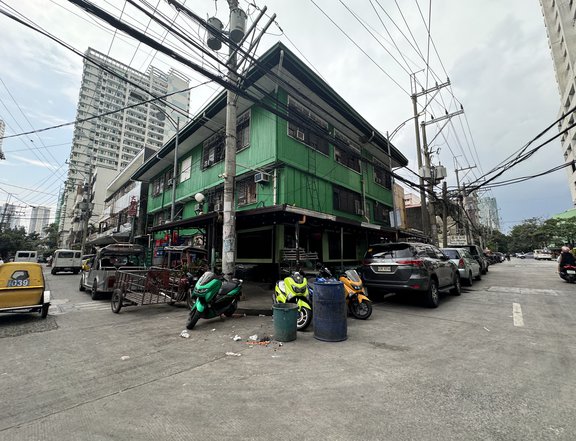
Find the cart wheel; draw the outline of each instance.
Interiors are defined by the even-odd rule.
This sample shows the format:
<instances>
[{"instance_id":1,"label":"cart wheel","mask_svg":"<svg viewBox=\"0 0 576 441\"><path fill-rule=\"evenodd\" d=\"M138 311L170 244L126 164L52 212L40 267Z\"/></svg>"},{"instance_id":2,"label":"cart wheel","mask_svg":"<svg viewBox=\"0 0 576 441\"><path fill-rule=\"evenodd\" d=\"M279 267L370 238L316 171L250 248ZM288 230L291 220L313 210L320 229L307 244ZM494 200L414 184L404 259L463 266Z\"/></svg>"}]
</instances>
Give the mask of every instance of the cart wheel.
<instances>
[{"instance_id":1,"label":"cart wheel","mask_svg":"<svg viewBox=\"0 0 576 441\"><path fill-rule=\"evenodd\" d=\"M47 317L50 304L48 304L44 303L40 311L40 316L43 320L44 319Z\"/></svg>"},{"instance_id":2,"label":"cart wheel","mask_svg":"<svg viewBox=\"0 0 576 441\"><path fill-rule=\"evenodd\" d=\"M111 307L113 312L115 313L119 313L121 309L123 304L123 300L124 296L122 291L118 288L116 288L113 293L111 300Z\"/></svg>"}]
</instances>

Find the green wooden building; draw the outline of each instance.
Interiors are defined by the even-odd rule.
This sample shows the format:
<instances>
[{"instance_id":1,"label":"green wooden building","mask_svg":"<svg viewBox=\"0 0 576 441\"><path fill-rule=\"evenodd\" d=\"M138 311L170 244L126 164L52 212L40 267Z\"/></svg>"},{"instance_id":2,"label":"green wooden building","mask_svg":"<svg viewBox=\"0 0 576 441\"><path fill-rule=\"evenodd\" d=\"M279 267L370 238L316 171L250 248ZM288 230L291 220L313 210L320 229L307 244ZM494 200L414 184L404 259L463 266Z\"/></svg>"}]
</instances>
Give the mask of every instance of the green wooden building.
<instances>
[{"instance_id":1,"label":"green wooden building","mask_svg":"<svg viewBox=\"0 0 576 441\"><path fill-rule=\"evenodd\" d=\"M259 279L274 278L279 265L296 250L298 256L316 254L321 261L334 265L357 265L369 243L396 239L403 233L390 226L393 195L390 168L407 165L407 159L349 105L323 80L280 42L261 56L248 73L242 87L253 97L259 97L255 102L242 97L238 99L236 193L237 264L244 277ZM180 130L176 177L173 176L175 145L174 138L137 170L132 179L148 182L148 228L157 258L168 241L205 246L215 262L221 250L226 91L224 91ZM176 185L176 218L169 222L172 199L172 185ZM201 192L206 200L200 206L193 197Z\"/></svg>"}]
</instances>

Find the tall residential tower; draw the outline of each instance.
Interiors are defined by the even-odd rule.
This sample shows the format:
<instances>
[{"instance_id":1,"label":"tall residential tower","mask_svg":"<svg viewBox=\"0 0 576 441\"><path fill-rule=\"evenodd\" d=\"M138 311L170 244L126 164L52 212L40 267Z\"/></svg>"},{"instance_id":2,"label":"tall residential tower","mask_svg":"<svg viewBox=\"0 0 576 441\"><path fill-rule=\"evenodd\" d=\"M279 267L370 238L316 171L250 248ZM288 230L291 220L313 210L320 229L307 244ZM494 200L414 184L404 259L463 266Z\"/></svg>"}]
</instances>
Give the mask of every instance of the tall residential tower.
<instances>
[{"instance_id":1,"label":"tall residential tower","mask_svg":"<svg viewBox=\"0 0 576 441\"><path fill-rule=\"evenodd\" d=\"M167 103L182 110L186 116L189 111L189 79L173 69L165 73L151 66L143 73L136 70L90 48L86 53L79 97L73 143L70 155L68 177L61 209L60 228L60 245L68 247L79 242L78 234L81 222L80 213L74 209L79 186L88 185L98 168L107 175L113 174L125 168L144 146L157 150L174 135L175 129L169 118L164 118L164 112L176 121L176 111L160 101L139 105L135 107L128 107L150 99L154 96L161 96L182 91L164 98ZM92 215L99 216L105 201L95 199L93 194L91 199ZM95 115L100 115L109 112L114 112L102 117L86 121L82 120ZM118 77L100 67L114 71Z\"/></svg>"},{"instance_id":2,"label":"tall residential tower","mask_svg":"<svg viewBox=\"0 0 576 441\"><path fill-rule=\"evenodd\" d=\"M576 105L575 93L576 87L575 81L576 55L576 1L570 0L563 1L559 0L540 0L541 5L548 36L550 49L552 54L561 101L559 117ZM566 168L572 200L576 206L576 168L574 164L576 145L576 127L561 135L561 142L565 163L572 163ZM575 121L575 117L572 115L563 119L559 126L560 131L564 130Z\"/></svg>"}]
</instances>

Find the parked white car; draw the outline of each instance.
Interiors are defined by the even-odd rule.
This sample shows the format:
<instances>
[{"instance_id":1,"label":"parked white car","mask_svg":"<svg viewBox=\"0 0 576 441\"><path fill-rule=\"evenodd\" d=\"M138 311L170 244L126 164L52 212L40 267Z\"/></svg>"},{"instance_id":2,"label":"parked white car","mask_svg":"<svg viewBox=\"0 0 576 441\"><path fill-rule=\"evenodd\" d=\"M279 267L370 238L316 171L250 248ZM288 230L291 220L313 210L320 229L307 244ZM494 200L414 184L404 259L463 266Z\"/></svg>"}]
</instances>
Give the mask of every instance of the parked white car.
<instances>
[{"instance_id":1,"label":"parked white car","mask_svg":"<svg viewBox=\"0 0 576 441\"><path fill-rule=\"evenodd\" d=\"M474 279L481 280L481 269L480 265L466 249L454 248L442 248L442 250L458 268L461 282L471 287Z\"/></svg>"}]
</instances>

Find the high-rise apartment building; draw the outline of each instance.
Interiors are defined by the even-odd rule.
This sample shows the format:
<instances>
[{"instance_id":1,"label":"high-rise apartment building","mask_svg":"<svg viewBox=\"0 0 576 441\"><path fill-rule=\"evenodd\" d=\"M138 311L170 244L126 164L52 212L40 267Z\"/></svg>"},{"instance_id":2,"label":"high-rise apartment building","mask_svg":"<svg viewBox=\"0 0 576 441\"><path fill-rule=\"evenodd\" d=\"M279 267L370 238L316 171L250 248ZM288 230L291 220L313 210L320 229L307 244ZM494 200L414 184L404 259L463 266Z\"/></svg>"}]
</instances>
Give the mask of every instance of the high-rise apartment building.
<instances>
[{"instance_id":1,"label":"high-rise apartment building","mask_svg":"<svg viewBox=\"0 0 576 441\"><path fill-rule=\"evenodd\" d=\"M563 1L559 0L540 0L555 69L556 77L560 95L560 116L576 105L575 93L576 87L575 81L576 65L576 1L570 0ZM576 145L576 129L573 128L561 136L561 144L564 157L566 163L571 163L571 166L566 167L571 195L574 204L576 205L576 168L574 164ZM564 130L576 120L573 114L563 119L559 126L560 131Z\"/></svg>"},{"instance_id":2,"label":"high-rise apartment building","mask_svg":"<svg viewBox=\"0 0 576 441\"><path fill-rule=\"evenodd\" d=\"M96 168L107 169L118 172L126 167L143 147L158 149L175 134L175 128L171 120L176 120L178 113L169 106L179 107L187 116L189 111L189 79L173 69L166 73L151 66L143 73L136 70L90 48L86 53L79 97L72 149L70 155L68 176L60 217L60 241L62 246L70 246L79 239L70 234L73 229L72 224L79 221L78 214L74 209L78 185L83 183L87 184ZM184 91L164 98L168 105L159 100L134 107L129 107L150 99L154 96L162 96L179 91ZM93 199L93 216L99 216L105 201ZM114 112L102 117L86 121L82 121L91 116L104 114L108 112ZM114 75L99 66L104 66L118 75Z\"/></svg>"},{"instance_id":3,"label":"high-rise apartment building","mask_svg":"<svg viewBox=\"0 0 576 441\"><path fill-rule=\"evenodd\" d=\"M49 224L50 211L51 211L49 207L39 206L34 206L31 211L31 215L30 222L28 230L28 234L37 233L42 237L45 237L44 228Z\"/></svg>"},{"instance_id":4,"label":"high-rise apartment building","mask_svg":"<svg viewBox=\"0 0 576 441\"><path fill-rule=\"evenodd\" d=\"M480 224L492 230L496 230L500 231L500 222L496 198L492 197L485 197L479 199L478 204L478 212L479 220Z\"/></svg>"}]
</instances>

